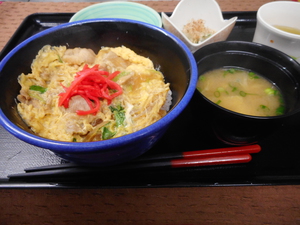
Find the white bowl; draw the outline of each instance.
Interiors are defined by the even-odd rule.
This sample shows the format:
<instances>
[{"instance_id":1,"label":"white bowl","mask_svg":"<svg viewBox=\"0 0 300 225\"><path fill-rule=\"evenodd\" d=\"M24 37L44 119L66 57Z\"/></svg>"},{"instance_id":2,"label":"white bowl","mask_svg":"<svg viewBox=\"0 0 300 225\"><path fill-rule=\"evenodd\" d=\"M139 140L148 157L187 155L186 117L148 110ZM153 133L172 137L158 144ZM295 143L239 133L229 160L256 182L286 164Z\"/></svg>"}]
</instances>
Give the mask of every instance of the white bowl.
<instances>
[{"instance_id":1,"label":"white bowl","mask_svg":"<svg viewBox=\"0 0 300 225\"><path fill-rule=\"evenodd\" d=\"M228 20L224 20L223 17L222 12L218 4L215 0L181 0L178 4L174 10L173 14L169 17L162 11L162 22L165 29L179 37L189 48L193 52L206 45L214 42L223 41L227 39L233 28L238 17L234 17ZM199 19L204 20L207 27L214 30L216 32L205 40L199 43L194 43L190 41L182 31L184 26L185 25L193 20L197 20Z\"/></svg>"},{"instance_id":2,"label":"white bowl","mask_svg":"<svg viewBox=\"0 0 300 225\"><path fill-rule=\"evenodd\" d=\"M300 35L296 34L289 33L281 30L274 27L274 25L287 26L295 28L300 29L300 3L296 2L277 1L265 4L258 9L257 16L257 24L253 40L255 42L269 46L277 49L287 54L295 59L300 63Z\"/></svg>"},{"instance_id":3,"label":"white bowl","mask_svg":"<svg viewBox=\"0 0 300 225\"><path fill-rule=\"evenodd\" d=\"M100 18L117 18L134 20L143 22L151 24L160 27L162 26L161 18L158 12L153 9L152 8L140 3L123 1L113 1L111 2L105 2L94 4L82 9L76 13L71 17L70 22L89 19Z\"/></svg>"}]
</instances>

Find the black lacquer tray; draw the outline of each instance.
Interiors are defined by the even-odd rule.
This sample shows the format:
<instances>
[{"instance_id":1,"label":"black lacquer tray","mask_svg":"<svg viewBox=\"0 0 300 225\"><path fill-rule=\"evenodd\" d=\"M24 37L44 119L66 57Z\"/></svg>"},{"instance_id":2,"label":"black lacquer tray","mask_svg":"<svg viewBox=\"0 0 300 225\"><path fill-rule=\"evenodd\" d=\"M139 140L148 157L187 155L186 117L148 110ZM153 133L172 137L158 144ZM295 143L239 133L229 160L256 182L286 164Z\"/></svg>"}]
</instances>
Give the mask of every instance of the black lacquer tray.
<instances>
[{"instance_id":1,"label":"black lacquer tray","mask_svg":"<svg viewBox=\"0 0 300 225\"><path fill-rule=\"evenodd\" d=\"M167 169L157 168L126 172L119 171L102 173L95 173L65 177L57 177L49 179L19 181L6 178L10 174L23 173L25 168L64 163L62 159L47 150L32 146L19 140L0 127L0 187L4 188L45 187L57 187L61 188L70 187L80 188L85 187L171 187L249 185L267 185L300 184L300 149L300 115L295 115L278 130L259 142L262 148L261 152L253 155L251 163L242 164L202 167L197 167L186 169ZM168 153L226 147L224 143L217 139L210 125L209 114L199 103L199 97L196 93L191 102L181 115L176 119L164 136L146 155L153 155L159 153ZM27 17L3 49L0 55L0 61L14 47L23 40L38 32L57 25L68 22L73 14L69 13L49 14L34 14ZM256 12L223 12L224 18L228 19L234 16L238 16L237 23L227 40L235 40L252 41L256 24Z\"/></svg>"}]
</instances>

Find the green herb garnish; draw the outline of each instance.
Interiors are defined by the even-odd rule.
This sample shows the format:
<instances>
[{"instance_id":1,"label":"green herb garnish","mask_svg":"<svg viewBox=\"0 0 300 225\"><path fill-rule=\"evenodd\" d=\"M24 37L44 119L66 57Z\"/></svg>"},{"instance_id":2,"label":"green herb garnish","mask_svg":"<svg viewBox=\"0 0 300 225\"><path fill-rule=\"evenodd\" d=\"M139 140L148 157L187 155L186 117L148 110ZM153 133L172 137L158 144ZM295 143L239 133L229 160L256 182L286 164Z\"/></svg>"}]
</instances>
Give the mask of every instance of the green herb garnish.
<instances>
[{"instance_id":1,"label":"green herb garnish","mask_svg":"<svg viewBox=\"0 0 300 225\"><path fill-rule=\"evenodd\" d=\"M221 100L218 100L216 103L218 106L221 102Z\"/></svg>"},{"instance_id":2,"label":"green herb garnish","mask_svg":"<svg viewBox=\"0 0 300 225\"><path fill-rule=\"evenodd\" d=\"M196 87L199 92L201 92L201 88L197 86L198 87Z\"/></svg>"},{"instance_id":3,"label":"green herb garnish","mask_svg":"<svg viewBox=\"0 0 300 225\"><path fill-rule=\"evenodd\" d=\"M214 94L214 96L218 98L218 96L219 98L221 94L220 91L215 91Z\"/></svg>"},{"instance_id":4,"label":"green herb garnish","mask_svg":"<svg viewBox=\"0 0 300 225\"><path fill-rule=\"evenodd\" d=\"M267 106L263 105L260 105L260 108L264 110L270 110Z\"/></svg>"},{"instance_id":5,"label":"green herb garnish","mask_svg":"<svg viewBox=\"0 0 300 225\"><path fill-rule=\"evenodd\" d=\"M234 68L226 70L225 70L223 74L224 78L228 73L230 73L232 74L236 72L236 69L232 69Z\"/></svg>"},{"instance_id":6,"label":"green herb garnish","mask_svg":"<svg viewBox=\"0 0 300 225\"><path fill-rule=\"evenodd\" d=\"M259 79L260 78L257 74L253 72L249 72L248 75L250 79Z\"/></svg>"},{"instance_id":7,"label":"green herb garnish","mask_svg":"<svg viewBox=\"0 0 300 225\"><path fill-rule=\"evenodd\" d=\"M57 54L58 58L58 61L61 63L63 63L63 61L60 56L61 55Z\"/></svg>"},{"instance_id":8,"label":"green herb garnish","mask_svg":"<svg viewBox=\"0 0 300 225\"><path fill-rule=\"evenodd\" d=\"M222 88L224 87L221 87L217 88L218 89L214 92L214 96L218 98L219 97L220 97L222 92L226 93L228 95L229 94L226 89Z\"/></svg>"},{"instance_id":9,"label":"green herb garnish","mask_svg":"<svg viewBox=\"0 0 300 225\"><path fill-rule=\"evenodd\" d=\"M120 78L129 74L129 72L124 71L120 73L115 77L113 79L114 83L115 82L120 79Z\"/></svg>"},{"instance_id":10,"label":"green herb garnish","mask_svg":"<svg viewBox=\"0 0 300 225\"><path fill-rule=\"evenodd\" d=\"M63 63L63 61L60 55L59 54L59 53L55 47L50 48L55 51L56 51L56 54L58 58L58 61L61 63Z\"/></svg>"},{"instance_id":11,"label":"green herb garnish","mask_svg":"<svg viewBox=\"0 0 300 225\"><path fill-rule=\"evenodd\" d=\"M229 87L233 88L230 90L233 92L235 92L238 88L234 86L233 86L230 84L229 83Z\"/></svg>"},{"instance_id":12,"label":"green herb garnish","mask_svg":"<svg viewBox=\"0 0 300 225\"><path fill-rule=\"evenodd\" d=\"M200 81L204 81L206 79L205 76L200 76L199 79Z\"/></svg>"},{"instance_id":13,"label":"green herb garnish","mask_svg":"<svg viewBox=\"0 0 300 225\"><path fill-rule=\"evenodd\" d=\"M283 115L285 110L285 107L283 105L279 106L276 110L276 115Z\"/></svg>"},{"instance_id":14,"label":"green herb garnish","mask_svg":"<svg viewBox=\"0 0 300 225\"><path fill-rule=\"evenodd\" d=\"M268 95L277 95L277 93L278 91L272 88L268 88L263 91Z\"/></svg>"},{"instance_id":15,"label":"green herb garnish","mask_svg":"<svg viewBox=\"0 0 300 225\"><path fill-rule=\"evenodd\" d=\"M111 106L109 107L112 113L113 111L115 118L117 126L123 125L125 118L125 109L120 105L119 105L115 107Z\"/></svg>"},{"instance_id":16,"label":"green herb garnish","mask_svg":"<svg viewBox=\"0 0 300 225\"><path fill-rule=\"evenodd\" d=\"M217 89L221 94L223 92L227 94L229 94L226 89L222 88L224 87L220 87Z\"/></svg>"},{"instance_id":17,"label":"green herb garnish","mask_svg":"<svg viewBox=\"0 0 300 225\"><path fill-rule=\"evenodd\" d=\"M110 131L107 127L103 127L102 136L102 140L106 140L111 138L117 133L115 132Z\"/></svg>"},{"instance_id":18,"label":"green herb garnish","mask_svg":"<svg viewBox=\"0 0 300 225\"><path fill-rule=\"evenodd\" d=\"M242 91L239 92L240 96L244 97L248 94L246 92Z\"/></svg>"},{"instance_id":19,"label":"green herb garnish","mask_svg":"<svg viewBox=\"0 0 300 225\"><path fill-rule=\"evenodd\" d=\"M30 86L29 90L37 91L41 93L41 94L45 93L47 89L41 86L35 85L31 85L33 86Z\"/></svg>"},{"instance_id":20,"label":"green herb garnish","mask_svg":"<svg viewBox=\"0 0 300 225\"><path fill-rule=\"evenodd\" d=\"M256 95L258 94L249 93L243 92L245 91L241 91L239 92L240 96L245 97L248 95Z\"/></svg>"}]
</instances>

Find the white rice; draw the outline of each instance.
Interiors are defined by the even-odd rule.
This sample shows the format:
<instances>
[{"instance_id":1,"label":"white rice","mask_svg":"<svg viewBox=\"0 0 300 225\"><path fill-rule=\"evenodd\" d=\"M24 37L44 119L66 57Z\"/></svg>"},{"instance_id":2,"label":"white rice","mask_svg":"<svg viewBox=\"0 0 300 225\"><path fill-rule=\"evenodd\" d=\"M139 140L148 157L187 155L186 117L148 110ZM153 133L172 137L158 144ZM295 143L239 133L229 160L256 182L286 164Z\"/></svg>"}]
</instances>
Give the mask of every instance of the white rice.
<instances>
[{"instance_id":1,"label":"white rice","mask_svg":"<svg viewBox=\"0 0 300 225\"><path fill-rule=\"evenodd\" d=\"M167 113L170 109L172 102L172 92L170 89L167 94L167 97L165 103L161 108L161 109L167 111Z\"/></svg>"}]
</instances>

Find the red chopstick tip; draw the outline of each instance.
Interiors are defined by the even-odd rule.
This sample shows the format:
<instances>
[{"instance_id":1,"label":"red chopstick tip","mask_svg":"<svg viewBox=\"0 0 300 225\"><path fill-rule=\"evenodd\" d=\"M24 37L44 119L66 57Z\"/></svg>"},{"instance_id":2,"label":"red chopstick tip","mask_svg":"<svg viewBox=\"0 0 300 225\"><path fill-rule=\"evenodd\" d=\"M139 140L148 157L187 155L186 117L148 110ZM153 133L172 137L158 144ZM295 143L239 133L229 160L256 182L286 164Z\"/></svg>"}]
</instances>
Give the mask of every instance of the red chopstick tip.
<instances>
[{"instance_id":1,"label":"red chopstick tip","mask_svg":"<svg viewBox=\"0 0 300 225\"><path fill-rule=\"evenodd\" d=\"M224 156L204 157L199 158L183 159L179 159L171 160L171 165L173 168L186 167L204 166L215 165L230 164L247 163L251 161L253 157L249 154L241 154L239 155L228 155Z\"/></svg>"},{"instance_id":2,"label":"red chopstick tip","mask_svg":"<svg viewBox=\"0 0 300 225\"><path fill-rule=\"evenodd\" d=\"M205 150L200 150L184 152L182 154L183 158L187 158L206 157L218 156L231 155L246 154L257 153L261 151L261 146L257 144L253 145L244 146L234 147L230 147L213 149Z\"/></svg>"}]
</instances>

